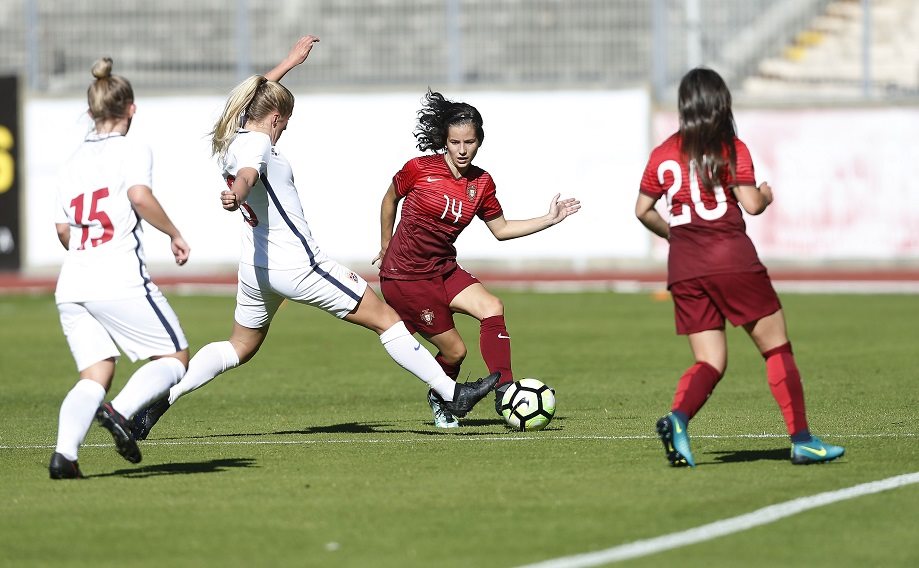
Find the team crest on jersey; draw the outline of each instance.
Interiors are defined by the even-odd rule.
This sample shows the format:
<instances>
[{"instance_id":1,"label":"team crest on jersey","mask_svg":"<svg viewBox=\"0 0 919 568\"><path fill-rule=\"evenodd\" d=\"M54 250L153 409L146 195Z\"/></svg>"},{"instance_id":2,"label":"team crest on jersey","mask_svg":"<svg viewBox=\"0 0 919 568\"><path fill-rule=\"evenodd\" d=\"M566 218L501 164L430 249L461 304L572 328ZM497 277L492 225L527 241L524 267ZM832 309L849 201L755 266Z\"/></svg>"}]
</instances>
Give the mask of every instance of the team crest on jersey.
<instances>
[{"instance_id":1,"label":"team crest on jersey","mask_svg":"<svg viewBox=\"0 0 919 568\"><path fill-rule=\"evenodd\" d=\"M425 324L429 326L433 324L434 318L434 314L432 310L428 309L424 309L421 313L421 318Z\"/></svg>"},{"instance_id":2,"label":"team crest on jersey","mask_svg":"<svg viewBox=\"0 0 919 568\"><path fill-rule=\"evenodd\" d=\"M348 278L355 283L358 283L358 276L353 272L349 272Z\"/></svg>"},{"instance_id":3,"label":"team crest on jersey","mask_svg":"<svg viewBox=\"0 0 919 568\"><path fill-rule=\"evenodd\" d=\"M477 193L477 189L475 185L476 184L468 184L466 190L467 196L470 201L474 200Z\"/></svg>"}]
</instances>

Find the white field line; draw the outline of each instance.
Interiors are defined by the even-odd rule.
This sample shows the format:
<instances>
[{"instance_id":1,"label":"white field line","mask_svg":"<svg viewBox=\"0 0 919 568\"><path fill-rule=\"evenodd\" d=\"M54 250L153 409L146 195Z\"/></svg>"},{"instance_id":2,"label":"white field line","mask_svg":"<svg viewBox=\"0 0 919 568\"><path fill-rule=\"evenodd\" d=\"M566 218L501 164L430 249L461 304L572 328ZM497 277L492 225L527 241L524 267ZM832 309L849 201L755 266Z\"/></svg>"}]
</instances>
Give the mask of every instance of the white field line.
<instances>
[{"instance_id":1,"label":"white field line","mask_svg":"<svg viewBox=\"0 0 919 568\"><path fill-rule=\"evenodd\" d=\"M269 440L220 440L196 438L149 440L141 442L141 446L222 446L273 445L361 444L409 444L432 443L458 441L467 442L523 441L528 442L558 440L598 440L602 441L657 440L658 436L652 435L612 436L600 435L569 436L537 434L533 435L475 436L442 434L438 436L422 438L359 438L329 439ZM827 439L843 440L848 439L913 438L919 436L917 433L876 433L874 434L837 434L827 435ZM692 439L788 439L786 434L761 433L757 434L711 435L694 435ZM53 449L54 444L14 444L12 445L0 445L0 450ZM240 433L238 437L253 437L275 435L275 433L245 435ZM80 447L109 447L113 444L84 444Z\"/></svg>"},{"instance_id":2,"label":"white field line","mask_svg":"<svg viewBox=\"0 0 919 568\"><path fill-rule=\"evenodd\" d=\"M604 550L553 559L523 566L518 568L580 568L597 566L654 554L661 552L706 541L771 523L802 512L838 502L919 483L919 471L805 497L799 498L759 509L749 513L725 519L683 531L629 543Z\"/></svg>"}]
</instances>

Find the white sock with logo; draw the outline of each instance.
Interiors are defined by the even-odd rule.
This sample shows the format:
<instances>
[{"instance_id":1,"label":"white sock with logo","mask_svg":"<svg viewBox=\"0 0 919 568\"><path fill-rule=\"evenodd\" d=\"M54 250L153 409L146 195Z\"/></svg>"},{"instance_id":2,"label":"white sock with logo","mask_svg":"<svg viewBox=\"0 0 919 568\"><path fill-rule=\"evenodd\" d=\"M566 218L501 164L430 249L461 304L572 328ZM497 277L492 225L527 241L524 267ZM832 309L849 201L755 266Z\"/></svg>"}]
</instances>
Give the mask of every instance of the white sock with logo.
<instances>
[{"instance_id":1,"label":"white sock with logo","mask_svg":"<svg viewBox=\"0 0 919 568\"><path fill-rule=\"evenodd\" d=\"M451 378L447 376L435 359L408 331L403 322L399 321L379 336L380 340L386 350L394 361L427 384L446 401L452 401L456 384Z\"/></svg>"},{"instance_id":2,"label":"white sock with logo","mask_svg":"<svg viewBox=\"0 0 919 568\"><path fill-rule=\"evenodd\" d=\"M146 364L139 368L131 377L119 393L111 402L114 409L128 419L132 418L138 411L145 408L155 401L164 397L172 386L178 383L185 373L186 369L180 361L173 357L162 357Z\"/></svg>"},{"instance_id":3,"label":"white sock with logo","mask_svg":"<svg viewBox=\"0 0 919 568\"><path fill-rule=\"evenodd\" d=\"M55 451L71 461L77 461L79 447L83 442L92 423L99 405L103 402L106 392L105 388L97 382L87 379L80 379L67 394L60 407L57 439Z\"/></svg>"},{"instance_id":4,"label":"white sock with logo","mask_svg":"<svg viewBox=\"0 0 919 568\"><path fill-rule=\"evenodd\" d=\"M188 370L179 382L169 389L169 401L170 405L174 404L180 397L199 388L212 380L218 375L239 365L240 361L233 345L228 341L211 343L201 348L192 358L189 363Z\"/></svg>"}]
</instances>

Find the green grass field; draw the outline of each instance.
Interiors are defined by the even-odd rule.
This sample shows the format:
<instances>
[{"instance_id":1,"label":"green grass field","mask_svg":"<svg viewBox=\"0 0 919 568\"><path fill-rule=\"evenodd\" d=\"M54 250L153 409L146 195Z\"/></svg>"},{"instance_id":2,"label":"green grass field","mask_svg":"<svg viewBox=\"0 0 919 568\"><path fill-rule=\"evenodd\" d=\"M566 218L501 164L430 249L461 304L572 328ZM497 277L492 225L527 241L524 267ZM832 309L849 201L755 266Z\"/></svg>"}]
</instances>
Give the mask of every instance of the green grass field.
<instances>
[{"instance_id":1,"label":"green grass field","mask_svg":"<svg viewBox=\"0 0 919 568\"><path fill-rule=\"evenodd\" d=\"M144 462L130 465L115 452L109 433L94 425L79 456L85 480L50 481L47 474L60 403L76 377L51 296L0 296L2 350L0 354L0 565L278 566L509 567L599 550L678 532L798 498L919 471L919 391L916 372L918 295L783 295L790 332L804 381L812 430L829 442L846 445L846 455L835 463L804 467L790 466L783 423L766 383L762 361L743 332L731 329L729 373L691 426L697 469L669 469L652 426L668 408L678 376L691 362L685 339L673 335L671 304L646 294L542 294L504 291L517 377L536 376L557 389L559 409L546 431L519 434L505 429L487 398L455 432L433 428L423 384L391 362L372 333L297 304L283 306L258 357L178 402L141 446ZM622 562L629 566L918 566L919 485L913 484L820 507L748 530ZM233 297L179 296L167 292L194 349L226 337L232 321ZM469 318L457 318L470 352L462 375L473 380L486 372L478 354L478 331ZM136 366L121 360L111 398Z\"/></svg>"}]
</instances>

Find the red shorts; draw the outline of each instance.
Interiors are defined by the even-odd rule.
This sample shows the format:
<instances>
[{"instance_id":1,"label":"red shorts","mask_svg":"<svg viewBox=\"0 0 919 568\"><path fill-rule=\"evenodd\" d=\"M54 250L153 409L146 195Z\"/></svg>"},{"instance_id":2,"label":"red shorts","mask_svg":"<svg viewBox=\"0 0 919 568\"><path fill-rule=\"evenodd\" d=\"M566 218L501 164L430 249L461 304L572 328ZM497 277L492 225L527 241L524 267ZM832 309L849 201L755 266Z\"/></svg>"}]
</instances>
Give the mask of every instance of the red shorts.
<instances>
[{"instance_id":1,"label":"red shorts","mask_svg":"<svg viewBox=\"0 0 919 568\"><path fill-rule=\"evenodd\" d=\"M781 309L781 304L766 271L755 272L719 274L701 277L673 283L670 288L674 303L676 330L677 334L684 335L710 330L725 329L725 318L735 326L739 326L756 321Z\"/></svg>"},{"instance_id":2,"label":"red shorts","mask_svg":"<svg viewBox=\"0 0 919 568\"><path fill-rule=\"evenodd\" d=\"M458 266L452 271L444 275L429 279L419 280L398 280L380 277L381 291L387 303L394 308L411 333L419 332L426 335L436 335L454 329L453 311L450 307L450 302L462 291L479 280Z\"/></svg>"}]
</instances>

